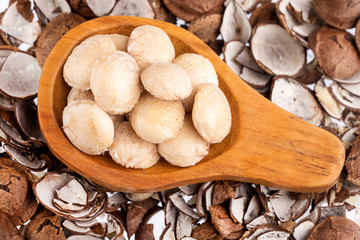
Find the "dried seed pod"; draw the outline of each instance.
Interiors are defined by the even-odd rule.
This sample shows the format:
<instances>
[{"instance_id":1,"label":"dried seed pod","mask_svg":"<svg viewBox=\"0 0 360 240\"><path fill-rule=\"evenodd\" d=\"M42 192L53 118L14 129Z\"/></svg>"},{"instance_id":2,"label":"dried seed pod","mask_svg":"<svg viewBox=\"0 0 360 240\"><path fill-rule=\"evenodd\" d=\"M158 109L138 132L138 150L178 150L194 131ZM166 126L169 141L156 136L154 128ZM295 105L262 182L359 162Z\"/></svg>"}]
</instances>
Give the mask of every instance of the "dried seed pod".
<instances>
[{"instance_id":1,"label":"dried seed pod","mask_svg":"<svg viewBox=\"0 0 360 240\"><path fill-rule=\"evenodd\" d=\"M358 239L360 238L359 227L356 223L344 217L332 216L324 220L314 228L308 236L306 240L315 240L322 239L333 240L340 239L345 240Z\"/></svg>"},{"instance_id":2,"label":"dried seed pod","mask_svg":"<svg viewBox=\"0 0 360 240\"><path fill-rule=\"evenodd\" d=\"M321 67L326 75L332 78L345 79L350 78L360 71L360 58L356 48L353 41L352 35L343 30L334 29L326 26L322 26L312 33L309 37L309 45L319 62L320 67Z\"/></svg>"},{"instance_id":3,"label":"dried seed pod","mask_svg":"<svg viewBox=\"0 0 360 240\"><path fill-rule=\"evenodd\" d=\"M273 103L293 114L317 126L321 126L324 120L324 115L322 110L320 106L308 88L295 80L290 78L277 78L273 83L270 99Z\"/></svg>"},{"instance_id":4,"label":"dried seed pod","mask_svg":"<svg viewBox=\"0 0 360 240\"><path fill-rule=\"evenodd\" d=\"M108 114L101 109L95 102L87 100L79 100L65 107L63 114L63 130L73 145L85 153L95 155L101 154L108 149L108 147L112 144L114 135L114 126L112 121Z\"/></svg>"},{"instance_id":5,"label":"dried seed pod","mask_svg":"<svg viewBox=\"0 0 360 240\"><path fill-rule=\"evenodd\" d=\"M115 51L104 55L96 60L93 66L90 79L90 84L91 90L94 95L97 104L106 111L112 114L122 114L131 111L140 97L141 91L141 85L139 75L139 67L135 59L125 52L119 51Z\"/></svg>"},{"instance_id":6,"label":"dried seed pod","mask_svg":"<svg viewBox=\"0 0 360 240\"><path fill-rule=\"evenodd\" d=\"M194 20L189 24L188 31L189 31L198 37L203 41L208 44L216 41L216 39L220 32L220 28L222 20L222 15L220 14L212 14L208 15L204 15Z\"/></svg>"},{"instance_id":7,"label":"dried seed pod","mask_svg":"<svg viewBox=\"0 0 360 240\"><path fill-rule=\"evenodd\" d=\"M245 13L239 4L235 1L231 1L227 6L224 13L223 18L222 24L220 30L222 36L225 42L231 41L232 40L236 40L240 41L244 43L248 42L251 36L252 29L251 28L250 23Z\"/></svg>"},{"instance_id":8,"label":"dried seed pod","mask_svg":"<svg viewBox=\"0 0 360 240\"><path fill-rule=\"evenodd\" d=\"M118 1L111 12L110 15L115 15L134 16L147 18L154 19L155 15L153 9L150 4L147 0L128 0L126 1Z\"/></svg>"},{"instance_id":9,"label":"dried seed pod","mask_svg":"<svg viewBox=\"0 0 360 240\"><path fill-rule=\"evenodd\" d=\"M31 45L35 42L41 32L41 28L39 22L35 21L29 21L22 16L19 12L16 6L16 2L12 3L1 17L0 30L10 35L15 38L21 42L27 43Z\"/></svg>"},{"instance_id":10,"label":"dried seed pod","mask_svg":"<svg viewBox=\"0 0 360 240\"><path fill-rule=\"evenodd\" d=\"M67 59L64 65L63 71L63 75L66 82L71 86L77 88L81 90L86 90L90 88L90 77L93 66L95 60L103 55L112 53L116 50L116 46L109 36L105 35L96 35L86 39L74 48L72 52Z\"/></svg>"},{"instance_id":11,"label":"dried seed pod","mask_svg":"<svg viewBox=\"0 0 360 240\"><path fill-rule=\"evenodd\" d=\"M82 23L87 20L78 15L73 13L63 13L56 17L48 23L42 31L37 42L35 50L35 54L40 66L43 67L43 66L48 55L52 49L62 36L71 29Z\"/></svg>"},{"instance_id":12,"label":"dried seed pod","mask_svg":"<svg viewBox=\"0 0 360 240\"><path fill-rule=\"evenodd\" d=\"M73 102L79 100L89 100L94 101L94 96L91 91L92 90L80 90L75 88L71 88L71 89L67 97L67 105L68 105Z\"/></svg>"},{"instance_id":13,"label":"dried seed pod","mask_svg":"<svg viewBox=\"0 0 360 240\"><path fill-rule=\"evenodd\" d=\"M141 74L141 80L146 90L153 95L158 98L166 100L181 100L189 96L192 90L190 78L186 71L181 68L178 65L166 62L162 62L160 63L155 63L144 69Z\"/></svg>"},{"instance_id":14,"label":"dried seed pod","mask_svg":"<svg viewBox=\"0 0 360 240\"><path fill-rule=\"evenodd\" d=\"M159 144L158 146L158 150L161 156L165 158L168 162L174 165L184 167L193 166L207 155L209 150L209 144L199 135L194 126L190 115L186 115L184 120L184 124L180 132L176 137L172 139Z\"/></svg>"},{"instance_id":15,"label":"dried seed pod","mask_svg":"<svg viewBox=\"0 0 360 240\"><path fill-rule=\"evenodd\" d=\"M323 21L332 26L338 28L342 29L346 29L354 27L359 17L360 13L360 6L357 0L342 1L332 0L313 0L315 9Z\"/></svg>"},{"instance_id":16,"label":"dried seed pod","mask_svg":"<svg viewBox=\"0 0 360 240\"><path fill-rule=\"evenodd\" d=\"M153 96L149 94L144 94L134 108L130 114L130 121L133 128L137 135L147 141L154 143L161 143L172 138L176 137L179 133L183 125L185 112L183 107L180 101L169 101L160 99Z\"/></svg>"},{"instance_id":17,"label":"dried seed pod","mask_svg":"<svg viewBox=\"0 0 360 240\"><path fill-rule=\"evenodd\" d=\"M306 62L305 52L303 47L287 33L285 29L276 24L264 24L258 25L254 32L251 41L251 49L254 57L257 61L260 67L261 67L267 72L272 75L278 75L295 76L300 74Z\"/></svg>"},{"instance_id":18,"label":"dried seed pod","mask_svg":"<svg viewBox=\"0 0 360 240\"><path fill-rule=\"evenodd\" d=\"M152 64L158 62L172 62L175 57L175 52L174 47L168 35L164 31L159 28L150 25L146 25L135 28L131 33L129 38L128 47L128 53L133 56L140 66L141 70Z\"/></svg>"},{"instance_id":19,"label":"dried seed pod","mask_svg":"<svg viewBox=\"0 0 360 240\"><path fill-rule=\"evenodd\" d=\"M108 36L111 38L115 45L118 51L127 51L127 46L129 38L129 37L124 35L118 34L109 34Z\"/></svg>"},{"instance_id":20,"label":"dried seed pod","mask_svg":"<svg viewBox=\"0 0 360 240\"><path fill-rule=\"evenodd\" d=\"M208 83L214 84L218 87L218 80L216 72L213 66L210 61L206 58L200 55L191 53L186 53L177 57L173 62L175 64L179 66L185 70L189 75L192 87L192 91L190 95L182 101L183 104L186 111L189 112L192 110L193 105L195 96L201 85Z\"/></svg>"},{"instance_id":21,"label":"dried seed pod","mask_svg":"<svg viewBox=\"0 0 360 240\"><path fill-rule=\"evenodd\" d=\"M125 167L130 168L139 168L141 169L148 168L155 164L159 159L159 155L155 144L148 142L137 136L131 126L130 122L121 122L115 125L115 130L114 141L110 147L109 150L110 155L115 162Z\"/></svg>"},{"instance_id":22,"label":"dried seed pod","mask_svg":"<svg viewBox=\"0 0 360 240\"><path fill-rule=\"evenodd\" d=\"M231 113L230 106L225 95L216 85L212 84L207 84L200 87L200 88L195 97L194 105L192 114L192 118L194 125L196 129L199 133L207 142L212 143L217 143L222 141L228 134L230 130L231 126Z\"/></svg>"},{"instance_id":23,"label":"dried seed pod","mask_svg":"<svg viewBox=\"0 0 360 240\"><path fill-rule=\"evenodd\" d=\"M32 98L37 94L40 78L41 73L41 69L38 64L35 58L29 54L21 52L12 52L7 58L4 63L1 69L0 74L1 81L0 82L0 90L6 95L16 98Z\"/></svg>"}]
</instances>

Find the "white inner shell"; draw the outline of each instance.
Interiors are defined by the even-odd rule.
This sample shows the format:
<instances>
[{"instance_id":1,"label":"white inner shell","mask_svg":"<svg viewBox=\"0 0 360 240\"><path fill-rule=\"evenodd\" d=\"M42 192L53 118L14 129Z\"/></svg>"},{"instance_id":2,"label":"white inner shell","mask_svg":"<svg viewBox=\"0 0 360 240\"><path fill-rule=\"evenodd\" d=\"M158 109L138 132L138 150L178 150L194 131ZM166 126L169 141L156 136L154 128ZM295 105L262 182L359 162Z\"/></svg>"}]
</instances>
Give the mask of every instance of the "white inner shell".
<instances>
[{"instance_id":1,"label":"white inner shell","mask_svg":"<svg viewBox=\"0 0 360 240\"><path fill-rule=\"evenodd\" d=\"M253 36L251 44L253 55L255 59L259 61L275 75L281 75L292 76L298 74L303 67L305 63L305 55L304 48L286 32L287 31L278 25L274 24L270 24L264 25L258 27Z\"/></svg>"},{"instance_id":2,"label":"white inner shell","mask_svg":"<svg viewBox=\"0 0 360 240\"><path fill-rule=\"evenodd\" d=\"M12 52L5 61L2 67L0 74L0 89L7 94L13 97L24 98L36 94L38 89L40 78L41 73L41 69L36 59L32 56L28 54L20 52Z\"/></svg>"},{"instance_id":3,"label":"white inner shell","mask_svg":"<svg viewBox=\"0 0 360 240\"><path fill-rule=\"evenodd\" d=\"M271 101L280 107L297 116L317 126L320 125L324 116L319 105L316 101L312 94L303 86L295 80L286 78L278 78L274 83L272 90L271 97Z\"/></svg>"},{"instance_id":4,"label":"white inner shell","mask_svg":"<svg viewBox=\"0 0 360 240\"><path fill-rule=\"evenodd\" d=\"M16 6L16 2L9 6L2 18L0 26L0 30L1 30L22 41L32 45L37 39L41 32L41 28L39 22L35 21L33 22L29 22L17 11Z\"/></svg>"},{"instance_id":5,"label":"white inner shell","mask_svg":"<svg viewBox=\"0 0 360 240\"><path fill-rule=\"evenodd\" d=\"M69 5L66 0L34 0L35 3L44 15L50 20L51 20L56 17L62 13L67 12L71 12L71 9ZM60 8L60 11L56 11L57 8Z\"/></svg>"}]
</instances>

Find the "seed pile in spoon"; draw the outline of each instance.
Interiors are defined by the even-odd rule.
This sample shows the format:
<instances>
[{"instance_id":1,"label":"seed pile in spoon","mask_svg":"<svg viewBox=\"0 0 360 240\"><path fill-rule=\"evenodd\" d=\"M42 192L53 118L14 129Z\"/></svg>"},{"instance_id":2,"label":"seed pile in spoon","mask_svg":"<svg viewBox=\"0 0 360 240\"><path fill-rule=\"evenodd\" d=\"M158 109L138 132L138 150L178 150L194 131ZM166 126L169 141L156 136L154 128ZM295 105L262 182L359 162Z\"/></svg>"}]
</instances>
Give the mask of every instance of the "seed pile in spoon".
<instances>
[{"instance_id":1,"label":"seed pile in spoon","mask_svg":"<svg viewBox=\"0 0 360 240\"><path fill-rule=\"evenodd\" d=\"M264 0L239 1L148 0L127 1L107 0L98 5L98 1L56 1L34 0L34 14L28 1L14 1L1 16L0 63L1 84L0 91L0 137L2 146L0 150L0 239L130 239L198 239L358 239L360 219L359 197L360 191L359 160L360 139L359 135L360 119L359 91L360 77L358 62L360 40L358 20L360 16L358 1L314 0L283 0L275 2ZM184 186L155 193L141 194L112 192L89 181L65 167L52 155L45 144L37 123L35 98L39 79L39 72L50 50L65 32L87 19L110 14L134 15L159 19L181 25L198 36L220 54L223 46L223 55L227 64L253 88L280 106L300 117L331 132L342 140L347 150L347 159L343 171L334 187L323 193L294 193L253 184L228 181L217 181ZM84 98L93 100L91 93L74 91L68 97L68 103ZM263 31L270 32L266 37L267 42L256 45ZM27 52L22 52L17 48L24 43L32 45ZM271 28L280 32L272 42ZM285 69L289 75L274 76ZM260 55L253 52L264 48ZM295 56L287 61L282 60L288 56ZM35 64L34 52L40 65ZM295 40L288 43L288 36ZM290 49L284 47L298 45ZM293 50L301 55L294 55ZM275 45L281 41L282 46ZM276 57L283 59L277 62Z\"/></svg>"}]
</instances>

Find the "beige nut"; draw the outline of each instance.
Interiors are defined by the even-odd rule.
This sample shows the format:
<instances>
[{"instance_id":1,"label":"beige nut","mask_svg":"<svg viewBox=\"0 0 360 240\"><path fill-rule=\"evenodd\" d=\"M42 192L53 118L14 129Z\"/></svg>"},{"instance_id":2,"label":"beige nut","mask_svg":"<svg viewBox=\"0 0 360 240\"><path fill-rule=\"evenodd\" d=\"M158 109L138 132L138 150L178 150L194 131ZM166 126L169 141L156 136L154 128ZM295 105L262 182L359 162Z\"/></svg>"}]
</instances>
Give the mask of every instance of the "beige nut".
<instances>
[{"instance_id":1,"label":"beige nut","mask_svg":"<svg viewBox=\"0 0 360 240\"><path fill-rule=\"evenodd\" d=\"M93 155L103 154L113 142L114 132L114 126L112 121L108 114L99 107L94 101L86 100L78 100L66 106L63 112L63 129L66 135L73 145L82 151L88 154Z\"/></svg>"},{"instance_id":2,"label":"beige nut","mask_svg":"<svg viewBox=\"0 0 360 240\"><path fill-rule=\"evenodd\" d=\"M230 106L223 92L216 85L212 84L207 84L199 88L198 92L195 97L194 105L192 115L193 122L196 129L199 133L207 142L212 143L217 143L222 141L228 134L230 130L231 124L231 113Z\"/></svg>"},{"instance_id":3,"label":"beige nut","mask_svg":"<svg viewBox=\"0 0 360 240\"><path fill-rule=\"evenodd\" d=\"M111 38L115 45L117 50L122 51L127 51L127 46L129 37L124 35L118 34L109 34L108 36Z\"/></svg>"},{"instance_id":4,"label":"beige nut","mask_svg":"<svg viewBox=\"0 0 360 240\"><path fill-rule=\"evenodd\" d=\"M210 144L201 137L195 128L192 122L191 115L186 115L185 118L183 127L179 134L174 138L159 144L158 146L158 150L161 156L170 163L177 166L184 167L193 166L206 156L208 155L209 149Z\"/></svg>"},{"instance_id":5,"label":"beige nut","mask_svg":"<svg viewBox=\"0 0 360 240\"><path fill-rule=\"evenodd\" d=\"M70 55L65 63L63 70L63 75L66 82L71 86L77 88L81 90L86 90L90 88L90 76L94 61L99 57L105 54L113 52L116 50L116 46L109 36L105 35L95 35L85 40L77 46L74 49Z\"/></svg>"},{"instance_id":6,"label":"beige nut","mask_svg":"<svg viewBox=\"0 0 360 240\"><path fill-rule=\"evenodd\" d=\"M173 138L177 136L181 129L183 125L185 112L183 107L180 101L173 101L163 100L146 93L140 99L133 110L130 114L130 120L131 124L137 135L146 140L153 143L160 143Z\"/></svg>"},{"instance_id":7,"label":"beige nut","mask_svg":"<svg viewBox=\"0 0 360 240\"><path fill-rule=\"evenodd\" d=\"M141 89L141 84L139 76L139 69L138 65L133 57L126 53L121 51L117 51L104 55L95 61L91 75L90 82L91 89L95 97L97 104L106 111L112 114L122 114L131 111L140 97Z\"/></svg>"},{"instance_id":8,"label":"beige nut","mask_svg":"<svg viewBox=\"0 0 360 240\"><path fill-rule=\"evenodd\" d=\"M175 57L175 51L172 43L166 32L165 32L159 28L152 26L146 25L135 28L130 35L128 45L128 53L134 57L139 64L142 70L143 69L152 64L158 62L171 62Z\"/></svg>"},{"instance_id":9,"label":"beige nut","mask_svg":"<svg viewBox=\"0 0 360 240\"><path fill-rule=\"evenodd\" d=\"M141 74L141 80L143 84L145 89L150 93L156 97L166 100L181 100L189 96L192 89L190 79L187 73L180 67L174 64L166 62L162 62L153 64L146 68Z\"/></svg>"},{"instance_id":10,"label":"beige nut","mask_svg":"<svg viewBox=\"0 0 360 240\"><path fill-rule=\"evenodd\" d=\"M94 101L94 97L91 91L92 90L80 90L75 88L71 88L71 89L67 97L67 103L68 105L73 102L79 100L90 100Z\"/></svg>"},{"instance_id":11,"label":"beige nut","mask_svg":"<svg viewBox=\"0 0 360 240\"><path fill-rule=\"evenodd\" d=\"M156 163L160 157L157 151L156 145L152 143L148 142L137 136L131 126L130 122L120 122L115 125L115 133L114 140L113 144L109 147L109 152L113 160L117 163L125 167L130 168L138 168L142 169L150 167Z\"/></svg>"},{"instance_id":12,"label":"beige nut","mask_svg":"<svg viewBox=\"0 0 360 240\"><path fill-rule=\"evenodd\" d=\"M191 112L194 101L194 98L200 86L207 83L212 83L218 86L218 80L216 72L213 66L210 61L206 58L200 55L191 53L186 53L177 57L173 62L175 64L179 66L185 70L189 75L192 87L192 91L190 95L182 101L184 107L187 112Z\"/></svg>"}]
</instances>

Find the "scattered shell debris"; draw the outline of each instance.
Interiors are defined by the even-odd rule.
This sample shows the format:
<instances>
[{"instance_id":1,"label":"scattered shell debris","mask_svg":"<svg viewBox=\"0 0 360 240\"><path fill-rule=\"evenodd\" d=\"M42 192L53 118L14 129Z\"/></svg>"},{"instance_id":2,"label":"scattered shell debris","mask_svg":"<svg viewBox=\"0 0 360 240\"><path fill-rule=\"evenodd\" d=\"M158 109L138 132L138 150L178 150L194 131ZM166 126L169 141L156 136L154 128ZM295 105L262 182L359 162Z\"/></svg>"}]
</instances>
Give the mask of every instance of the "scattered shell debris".
<instances>
[{"instance_id":1,"label":"scattered shell debris","mask_svg":"<svg viewBox=\"0 0 360 240\"><path fill-rule=\"evenodd\" d=\"M343 1L329 0L206 0L202 1L188 0L108 0L99 2L95 0L59 0L55 1L35 0L12 0L0 17L0 239L67 239L71 240L128 239L194 240L237 239L289 239L302 240L325 239L359 239L360 209L360 64L359 57L360 35L360 3L356 0ZM65 166L51 153L40 130L36 115L36 96L42 67L51 49L65 32L89 19L106 15L129 15L152 18L174 23L189 30L209 45L247 84L279 106L339 137L347 150L345 166L335 185L324 193L294 193L249 183L230 181L217 181L188 185L153 193L131 193L113 192L82 177ZM183 158L189 159L183 164L190 166L198 162L209 151L209 143L199 134L191 116L193 101L186 101L188 95L194 97L202 84L219 84L215 73L209 68L206 75L196 78L199 69L188 69L185 64L196 65L206 59L175 56L171 51L163 56L165 77L167 68L176 68L174 64L185 70L187 77L179 77L182 88L170 93L163 79L157 79L162 86L154 90L146 73L134 86L145 85L139 92L149 91L161 101L179 101L185 106L181 113L184 123L181 127L168 131L177 133L176 137L158 144L158 151L155 143L139 143L148 158L147 164L151 165L159 160L159 153L170 162L177 162ZM115 127L115 141L98 147L98 154L110 147L110 153L115 155L144 154L128 147L125 152L120 146L138 137L128 120L133 114L107 114L99 106L96 111ZM93 94L89 89L91 84L90 73L70 68L70 83L80 87L72 89L67 99L69 106L77 102L85 103L90 107L101 94ZM111 51L126 51L129 39L125 36L108 35L105 39ZM134 51L131 56L142 61L140 70L153 61L151 54L140 56ZM134 97L140 99L149 97L140 93ZM128 158L126 164L133 164L136 159ZM89 66L94 63L89 59L82 64Z\"/></svg>"}]
</instances>

